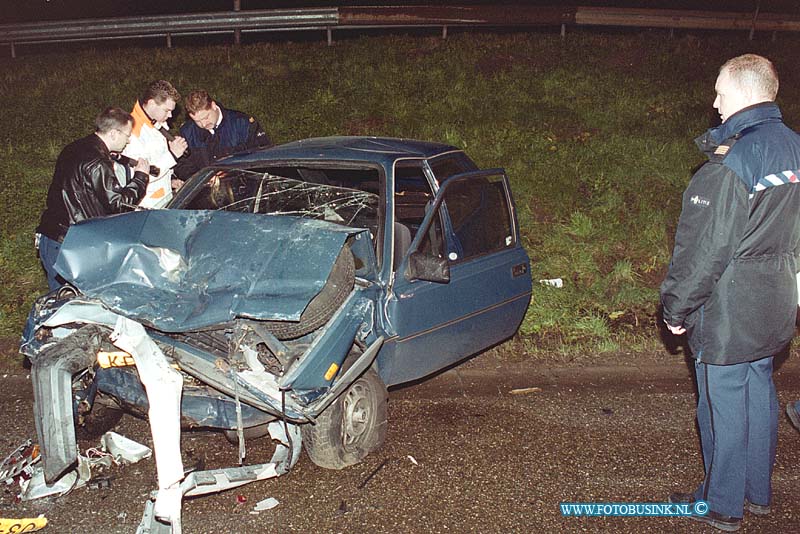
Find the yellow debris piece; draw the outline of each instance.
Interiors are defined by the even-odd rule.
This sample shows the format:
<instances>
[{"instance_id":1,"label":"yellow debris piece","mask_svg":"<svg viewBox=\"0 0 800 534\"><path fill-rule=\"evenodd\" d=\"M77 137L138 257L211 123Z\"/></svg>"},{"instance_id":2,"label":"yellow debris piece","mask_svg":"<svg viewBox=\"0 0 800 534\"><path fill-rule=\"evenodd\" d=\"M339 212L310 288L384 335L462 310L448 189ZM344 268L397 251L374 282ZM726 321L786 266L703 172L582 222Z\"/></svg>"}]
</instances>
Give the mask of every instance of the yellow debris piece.
<instances>
[{"instance_id":1,"label":"yellow debris piece","mask_svg":"<svg viewBox=\"0 0 800 534\"><path fill-rule=\"evenodd\" d=\"M48 521L43 515L36 518L24 518L18 519L0 518L0 534L10 534L25 533L37 531L45 527Z\"/></svg>"}]
</instances>

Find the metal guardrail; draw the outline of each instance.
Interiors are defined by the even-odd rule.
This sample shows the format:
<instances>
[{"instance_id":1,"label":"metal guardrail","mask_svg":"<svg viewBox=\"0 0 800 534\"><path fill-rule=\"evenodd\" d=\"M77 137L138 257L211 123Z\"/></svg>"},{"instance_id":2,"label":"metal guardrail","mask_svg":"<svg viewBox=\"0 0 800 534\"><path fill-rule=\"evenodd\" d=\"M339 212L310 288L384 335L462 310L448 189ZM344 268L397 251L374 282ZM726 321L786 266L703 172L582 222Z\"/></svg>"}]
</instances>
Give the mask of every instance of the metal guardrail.
<instances>
[{"instance_id":1,"label":"metal guardrail","mask_svg":"<svg viewBox=\"0 0 800 534\"><path fill-rule=\"evenodd\" d=\"M664 9L582 7L577 9L575 20L576 24L583 25L634 27L647 27L693 29L764 31L800 31L800 17L785 14L750 12L725 12Z\"/></svg>"},{"instance_id":2,"label":"metal guardrail","mask_svg":"<svg viewBox=\"0 0 800 534\"><path fill-rule=\"evenodd\" d=\"M50 42L57 43L98 40L144 38L149 37L167 37L167 46L171 46L171 36L176 35L199 35L240 32L256 32L302 30L324 30L338 23L338 8L300 8L279 10L258 10L114 18L88 19L0 25L0 44L9 44L12 49L12 57L15 57L15 45Z\"/></svg>"},{"instance_id":3,"label":"metal guardrail","mask_svg":"<svg viewBox=\"0 0 800 534\"><path fill-rule=\"evenodd\" d=\"M749 30L751 39L754 31L800 31L800 17L773 13L720 12L659 9L593 7L548 7L477 5L473 6L376 6L237 11L191 14L74 20L0 25L0 44L10 45L12 57L16 57L15 45L37 43L166 37L168 48L172 43L172 36L255 32L325 30L330 45L334 29L404 28L442 27L443 37L447 35L447 27L527 27L560 24L562 37L570 25L591 26L647 27L720 30Z\"/></svg>"}]
</instances>

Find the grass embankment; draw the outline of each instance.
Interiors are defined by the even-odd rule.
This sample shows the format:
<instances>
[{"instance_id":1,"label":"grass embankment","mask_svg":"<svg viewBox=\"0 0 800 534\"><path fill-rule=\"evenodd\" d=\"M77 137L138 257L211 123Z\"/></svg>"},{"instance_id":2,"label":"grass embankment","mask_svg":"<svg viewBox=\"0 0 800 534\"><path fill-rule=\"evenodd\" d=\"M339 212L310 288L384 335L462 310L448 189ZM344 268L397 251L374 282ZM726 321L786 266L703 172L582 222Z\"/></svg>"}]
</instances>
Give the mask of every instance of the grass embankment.
<instances>
[{"instance_id":1,"label":"grass embankment","mask_svg":"<svg viewBox=\"0 0 800 534\"><path fill-rule=\"evenodd\" d=\"M93 116L106 104L130 108L140 89L151 79L169 78L183 94L202 86L226 105L258 115L274 142L337 134L385 135L443 141L462 147L483 167L505 166L513 185L525 245L531 257L533 278L564 278L563 290L535 285L533 300L519 338L527 349L612 351L633 345L640 347L657 339L653 325L657 302L657 289L669 259L672 234L680 208L680 196L695 166L703 160L691 140L719 120L711 106L717 67L728 57L753 50L773 58L783 76L780 102L790 125L800 126L800 109L794 64L798 46L781 42L748 42L744 34L668 39L664 32L635 35L571 34L564 41L554 34L461 34L447 39L404 36L365 37L339 42L331 48L321 42L164 49L129 48L43 53L15 59L0 59L0 94L4 95L0 130L0 279L0 337L17 336L32 302L47 287L31 242L57 156L63 145L91 131ZM184 118L180 113L172 127L176 128Z\"/></svg>"}]
</instances>

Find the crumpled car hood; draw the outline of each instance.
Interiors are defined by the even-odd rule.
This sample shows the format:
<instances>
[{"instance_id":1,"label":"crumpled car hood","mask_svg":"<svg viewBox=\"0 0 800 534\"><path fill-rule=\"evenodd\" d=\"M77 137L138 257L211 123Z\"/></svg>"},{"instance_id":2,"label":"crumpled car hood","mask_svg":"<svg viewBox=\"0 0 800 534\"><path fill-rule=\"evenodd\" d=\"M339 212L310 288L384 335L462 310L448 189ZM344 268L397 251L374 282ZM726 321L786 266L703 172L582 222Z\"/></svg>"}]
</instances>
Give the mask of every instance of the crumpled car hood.
<instances>
[{"instance_id":1,"label":"crumpled car hood","mask_svg":"<svg viewBox=\"0 0 800 534\"><path fill-rule=\"evenodd\" d=\"M166 332L191 331L229 321L236 317L272 320L297 320L311 299L323 288L346 238L359 230L323 221L289 216L276 216L220 211L153 210L135 212L86 221L70 227L54 268L85 295L98 300L110 310Z\"/></svg>"}]
</instances>

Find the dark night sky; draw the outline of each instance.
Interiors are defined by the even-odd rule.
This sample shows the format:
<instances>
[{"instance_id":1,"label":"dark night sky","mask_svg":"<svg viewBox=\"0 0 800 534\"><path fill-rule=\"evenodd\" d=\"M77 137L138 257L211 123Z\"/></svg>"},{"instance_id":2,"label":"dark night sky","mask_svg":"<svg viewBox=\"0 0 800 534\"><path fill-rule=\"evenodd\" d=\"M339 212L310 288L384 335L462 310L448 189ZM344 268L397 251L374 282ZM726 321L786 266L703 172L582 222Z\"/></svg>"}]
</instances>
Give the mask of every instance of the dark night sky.
<instances>
[{"instance_id":1,"label":"dark night sky","mask_svg":"<svg viewBox=\"0 0 800 534\"><path fill-rule=\"evenodd\" d=\"M234 0L0 0L0 23L28 22L32 21L131 16L232 10ZM371 0L346 0L338 1L310 0L241 0L241 10L298 7L341 6L351 5L445 4L520 4L549 6L560 5L596 5L676 8L733 11L752 11L759 0L707 0L700 2L693 0L575 0L571 1L545 0L523 0L496 2L481 0L465 0L453 2L443 2L435 0L393 0L389 1ZM760 0L761 10L782 13L800 13L800 0Z\"/></svg>"}]
</instances>

